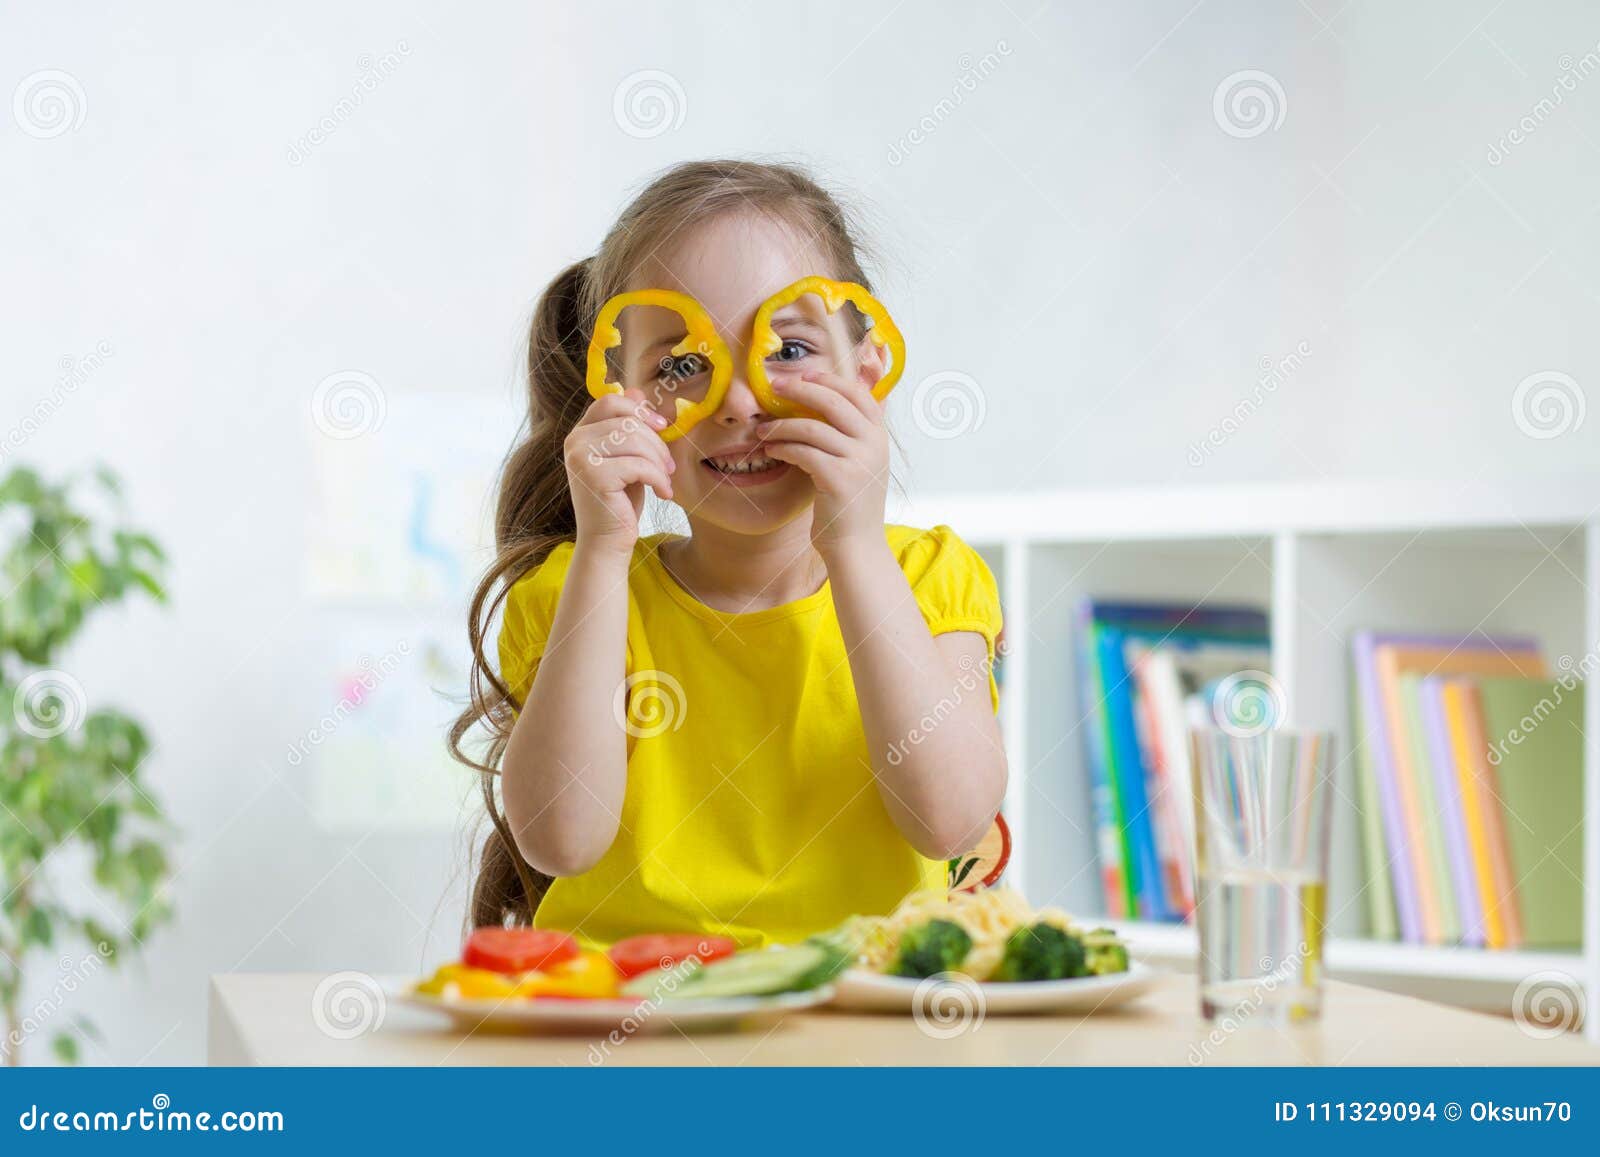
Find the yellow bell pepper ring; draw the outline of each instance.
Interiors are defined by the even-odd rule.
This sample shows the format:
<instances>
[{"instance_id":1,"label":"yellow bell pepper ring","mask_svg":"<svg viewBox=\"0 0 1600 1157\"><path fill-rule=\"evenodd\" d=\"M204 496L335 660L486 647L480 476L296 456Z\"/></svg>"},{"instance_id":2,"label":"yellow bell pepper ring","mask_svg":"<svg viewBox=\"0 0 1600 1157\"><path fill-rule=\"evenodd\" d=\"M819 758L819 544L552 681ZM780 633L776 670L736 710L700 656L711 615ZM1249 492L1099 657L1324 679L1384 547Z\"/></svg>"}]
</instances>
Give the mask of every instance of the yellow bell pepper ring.
<instances>
[{"instance_id":1,"label":"yellow bell pepper ring","mask_svg":"<svg viewBox=\"0 0 1600 1157\"><path fill-rule=\"evenodd\" d=\"M440 967L431 978L418 984L415 989L419 994L439 996L449 999L506 999L516 995L517 983L512 976L450 962Z\"/></svg>"},{"instance_id":2,"label":"yellow bell pepper ring","mask_svg":"<svg viewBox=\"0 0 1600 1157\"><path fill-rule=\"evenodd\" d=\"M750 388L764 409L780 417L804 416L810 413L805 408L779 398L774 393L766 369L766 359L783 347L783 339L771 328L774 312L808 294L817 294L831 316L848 301L874 322L866 334L876 345L889 348L891 366L873 387L872 396L882 402L903 374L905 362L905 344L903 336L883 305L864 286L811 275L798 281L774 295L761 305L755 316L747 364L747 374Z\"/></svg>"},{"instance_id":3,"label":"yellow bell pepper ring","mask_svg":"<svg viewBox=\"0 0 1600 1157\"><path fill-rule=\"evenodd\" d=\"M607 352L621 344L622 336L617 324L622 311L631 306L656 306L673 310L685 321L686 335L669 353L674 358L693 353L706 358L711 366L711 378L704 398L697 403L681 396L675 400L676 420L659 434L664 440L670 442L682 436L697 423L720 408L732 377L733 361L711 318L693 297L673 290L650 289L616 294L604 304L596 320L586 359L586 384L589 395L597 399L623 392L624 386L608 379Z\"/></svg>"},{"instance_id":4,"label":"yellow bell pepper ring","mask_svg":"<svg viewBox=\"0 0 1600 1157\"><path fill-rule=\"evenodd\" d=\"M539 971L525 974L516 987L516 995L525 998L555 997L566 998L601 999L616 997L620 991L621 978L612 962L604 953L588 951L575 958Z\"/></svg>"}]
</instances>

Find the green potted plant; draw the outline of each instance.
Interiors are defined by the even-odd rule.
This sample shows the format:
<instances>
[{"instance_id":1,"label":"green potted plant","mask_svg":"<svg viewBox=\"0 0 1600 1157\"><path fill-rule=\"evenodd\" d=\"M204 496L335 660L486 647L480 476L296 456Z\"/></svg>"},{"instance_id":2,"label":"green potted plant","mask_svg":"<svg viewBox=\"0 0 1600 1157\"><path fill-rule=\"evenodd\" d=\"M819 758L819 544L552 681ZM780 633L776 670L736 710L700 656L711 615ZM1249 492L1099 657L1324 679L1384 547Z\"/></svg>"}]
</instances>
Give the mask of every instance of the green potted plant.
<instances>
[{"instance_id":1,"label":"green potted plant","mask_svg":"<svg viewBox=\"0 0 1600 1157\"><path fill-rule=\"evenodd\" d=\"M101 961L112 964L170 915L164 887L170 868L164 844L173 835L159 807L140 779L150 743L139 723L118 710L90 707L81 682L55 663L92 613L136 594L163 601L164 554L153 539L127 526L116 478L106 470L55 485L20 467L0 479L0 1033L0 1053L14 1066L26 1039L48 1033L57 1056L69 1064L78 1058L81 1037L94 1035L93 1025L72 1010L71 993ZM59 961L62 974L47 995L23 1007L24 969L34 960ZM94 896L81 885L62 886L63 867L76 868L79 857L92 873ZM87 485L97 513L86 513L77 502ZM67 952L82 941L89 951L75 966ZM54 857L68 847L68 866Z\"/></svg>"}]
</instances>

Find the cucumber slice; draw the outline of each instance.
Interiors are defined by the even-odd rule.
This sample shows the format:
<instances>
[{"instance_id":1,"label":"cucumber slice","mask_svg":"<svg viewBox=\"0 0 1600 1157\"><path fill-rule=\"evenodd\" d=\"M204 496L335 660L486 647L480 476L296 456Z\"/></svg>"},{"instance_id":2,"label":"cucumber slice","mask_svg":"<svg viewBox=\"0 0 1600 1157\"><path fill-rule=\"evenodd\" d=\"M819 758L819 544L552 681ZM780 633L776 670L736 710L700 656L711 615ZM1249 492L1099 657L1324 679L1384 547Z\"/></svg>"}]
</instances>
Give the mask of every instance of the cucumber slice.
<instances>
[{"instance_id":1,"label":"cucumber slice","mask_svg":"<svg viewBox=\"0 0 1600 1157\"><path fill-rule=\"evenodd\" d=\"M701 967L675 989L672 999L755 996L803 990L823 983L815 977L831 978L836 959L834 954L820 945L804 943L792 947L742 952Z\"/></svg>"},{"instance_id":2,"label":"cucumber slice","mask_svg":"<svg viewBox=\"0 0 1600 1157\"><path fill-rule=\"evenodd\" d=\"M658 1003L673 996L690 978L704 967L696 958L680 961L670 969L654 969L636 976L624 983L620 990L621 996L629 1000L648 999Z\"/></svg>"},{"instance_id":3,"label":"cucumber slice","mask_svg":"<svg viewBox=\"0 0 1600 1157\"><path fill-rule=\"evenodd\" d=\"M837 978L857 959L858 954L849 947L823 936L816 936L808 939L805 944L822 949L824 957L816 967L802 977L795 987L798 991L805 991L822 986Z\"/></svg>"}]
</instances>

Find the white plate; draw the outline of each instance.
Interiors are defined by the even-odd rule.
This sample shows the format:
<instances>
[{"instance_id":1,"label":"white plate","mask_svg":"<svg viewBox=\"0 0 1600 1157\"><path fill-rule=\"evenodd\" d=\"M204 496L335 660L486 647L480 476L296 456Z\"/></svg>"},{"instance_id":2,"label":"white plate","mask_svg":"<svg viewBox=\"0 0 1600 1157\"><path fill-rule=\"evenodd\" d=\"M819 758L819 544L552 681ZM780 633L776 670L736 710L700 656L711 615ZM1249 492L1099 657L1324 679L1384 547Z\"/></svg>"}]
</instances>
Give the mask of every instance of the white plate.
<instances>
[{"instance_id":1,"label":"white plate","mask_svg":"<svg viewBox=\"0 0 1600 1157\"><path fill-rule=\"evenodd\" d=\"M732 1031L768 1022L786 1013L826 1003L835 994L832 985L804 992L761 997L591 1000L453 999L418 993L409 986L390 990L389 998L398 1003L444 1014L468 1031L500 1031L534 1033L604 1034L616 1030L629 1034L659 1032L675 1028Z\"/></svg>"},{"instance_id":2,"label":"white plate","mask_svg":"<svg viewBox=\"0 0 1600 1157\"><path fill-rule=\"evenodd\" d=\"M947 1012L981 1008L986 1014L1089 1013L1117 1006L1137 997L1154 984L1159 972L1147 965L1135 961L1127 972L1095 977L1053 981L979 983L964 975L949 973L923 980L889 976L861 969L850 969L837 980L834 1007L865 1011L917 1012L937 1016Z\"/></svg>"}]
</instances>

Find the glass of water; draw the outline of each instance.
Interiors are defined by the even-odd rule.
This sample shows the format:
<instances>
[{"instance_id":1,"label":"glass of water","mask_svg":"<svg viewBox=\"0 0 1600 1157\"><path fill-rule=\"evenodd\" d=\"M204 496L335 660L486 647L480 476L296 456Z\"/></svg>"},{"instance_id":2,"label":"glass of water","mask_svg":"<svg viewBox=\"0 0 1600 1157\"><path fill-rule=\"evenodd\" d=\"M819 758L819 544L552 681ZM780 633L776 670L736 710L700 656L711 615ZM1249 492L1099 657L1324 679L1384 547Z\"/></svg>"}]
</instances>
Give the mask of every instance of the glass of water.
<instances>
[{"instance_id":1,"label":"glass of water","mask_svg":"<svg viewBox=\"0 0 1600 1157\"><path fill-rule=\"evenodd\" d=\"M1196 729L1191 732L1198 885L1196 911L1202 1013L1209 1019L1284 1024L1313 1019L1320 1013L1329 829L1332 735L1322 732L1274 729L1251 733L1229 730Z\"/></svg>"}]
</instances>

